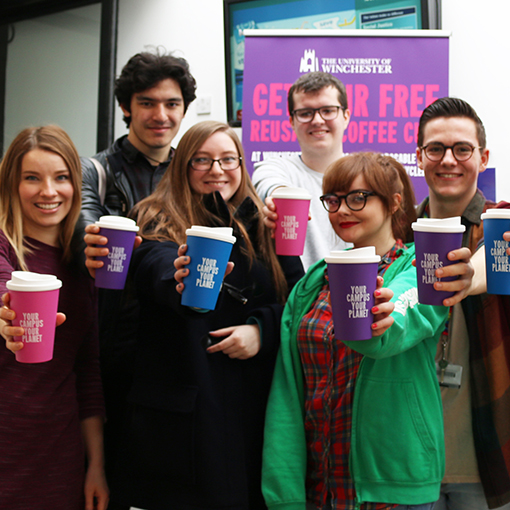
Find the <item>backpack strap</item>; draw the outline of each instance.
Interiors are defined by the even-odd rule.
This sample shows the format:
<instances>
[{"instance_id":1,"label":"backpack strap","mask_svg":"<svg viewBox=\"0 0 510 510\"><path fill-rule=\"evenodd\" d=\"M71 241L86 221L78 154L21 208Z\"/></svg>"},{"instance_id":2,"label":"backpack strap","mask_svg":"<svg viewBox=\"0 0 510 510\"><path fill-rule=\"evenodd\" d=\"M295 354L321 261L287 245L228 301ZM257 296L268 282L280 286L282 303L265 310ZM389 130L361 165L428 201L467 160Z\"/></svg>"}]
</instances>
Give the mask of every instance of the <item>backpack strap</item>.
<instances>
[{"instance_id":1,"label":"backpack strap","mask_svg":"<svg viewBox=\"0 0 510 510\"><path fill-rule=\"evenodd\" d=\"M100 199L101 205L104 206L106 193L106 173L105 169L101 163L97 159L93 158L89 158L93 164L97 171L98 175L98 192Z\"/></svg>"}]
</instances>

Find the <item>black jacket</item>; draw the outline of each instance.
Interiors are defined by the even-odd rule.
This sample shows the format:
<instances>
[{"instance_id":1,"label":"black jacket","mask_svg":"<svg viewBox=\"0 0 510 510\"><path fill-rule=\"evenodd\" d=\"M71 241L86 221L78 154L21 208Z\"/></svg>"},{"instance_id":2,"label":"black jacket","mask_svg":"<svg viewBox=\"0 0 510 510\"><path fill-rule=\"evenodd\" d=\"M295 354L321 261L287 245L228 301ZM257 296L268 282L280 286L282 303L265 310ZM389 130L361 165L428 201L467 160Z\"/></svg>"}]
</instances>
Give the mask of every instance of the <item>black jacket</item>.
<instances>
[{"instance_id":1,"label":"black jacket","mask_svg":"<svg viewBox=\"0 0 510 510\"><path fill-rule=\"evenodd\" d=\"M230 258L235 264L233 272L225 278L216 309L206 313L199 313L181 305L175 285L173 260L177 257L178 244L171 242L144 241L134 254L132 270L141 305L141 318L134 381L130 397L133 407L121 461L111 489L113 498L130 505L153 510L175 508L182 510L260 510L266 508L261 492L261 466L263 431L266 403L279 344L279 327L283 306L278 304L269 269L258 259L251 265L242 250L244 243L239 232L233 232L237 239ZM202 342L207 332L230 326L246 324L250 317L257 319L262 326L262 347L257 355L247 360L232 359L223 353L207 354ZM280 261L291 287L304 274L299 257L281 257ZM251 237L255 223L250 198L237 210ZM244 304L233 288L241 292L248 301Z\"/></svg>"},{"instance_id":2,"label":"black jacket","mask_svg":"<svg viewBox=\"0 0 510 510\"><path fill-rule=\"evenodd\" d=\"M105 170L106 180L106 191L103 205L99 193L99 178L97 169L89 158L81 158L83 178L82 185L82 203L81 214L77 229L77 237L83 239L85 226L94 223L103 215L127 216L138 200L147 197L154 189L148 189L144 192L134 190L128 176L137 172L139 168L153 168L144 156L123 136L115 141L112 146L94 156L102 165ZM99 328L101 351L101 361L104 378L105 370L110 373L112 366L123 371L130 362L138 323L138 308L132 292L130 282L128 282L124 291L102 289L99 295ZM153 188L169 165L170 159L154 170L156 176L153 180ZM82 250L86 247L82 241ZM171 148L170 157L174 154Z\"/></svg>"},{"instance_id":3,"label":"black jacket","mask_svg":"<svg viewBox=\"0 0 510 510\"><path fill-rule=\"evenodd\" d=\"M98 173L90 158L81 158L83 176L82 191L82 215L85 225L93 223L104 215L112 215L127 216L137 201L128 177L129 172L136 172L137 166L149 164L141 153L126 140L126 135L115 141L112 146L94 156L104 167L106 176L106 191L104 204L101 204L98 189ZM161 164L163 169L167 167L173 154L173 149L171 149L169 160ZM137 199L145 198L149 193L147 193Z\"/></svg>"}]
</instances>

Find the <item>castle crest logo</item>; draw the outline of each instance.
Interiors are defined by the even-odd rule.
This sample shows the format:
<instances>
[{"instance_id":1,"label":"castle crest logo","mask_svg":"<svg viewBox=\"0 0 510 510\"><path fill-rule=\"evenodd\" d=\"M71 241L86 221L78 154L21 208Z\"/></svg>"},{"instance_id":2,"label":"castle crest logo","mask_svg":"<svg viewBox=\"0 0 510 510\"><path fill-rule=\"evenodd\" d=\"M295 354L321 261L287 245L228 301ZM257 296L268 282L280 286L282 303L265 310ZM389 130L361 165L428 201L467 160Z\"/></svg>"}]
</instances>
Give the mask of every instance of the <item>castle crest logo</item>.
<instances>
[{"instance_id":1,"label":"castle crest logo","mask_svg":"<svg viewBox=\"0 0 510 510\"><path fill-rule=\"evenodd\" d=\"M303 56L300 61L300 66L299 73L307 73L312 72L319 71L319 60L315 56L315 50L305 50Z\"/></svg>"}]
</instances>

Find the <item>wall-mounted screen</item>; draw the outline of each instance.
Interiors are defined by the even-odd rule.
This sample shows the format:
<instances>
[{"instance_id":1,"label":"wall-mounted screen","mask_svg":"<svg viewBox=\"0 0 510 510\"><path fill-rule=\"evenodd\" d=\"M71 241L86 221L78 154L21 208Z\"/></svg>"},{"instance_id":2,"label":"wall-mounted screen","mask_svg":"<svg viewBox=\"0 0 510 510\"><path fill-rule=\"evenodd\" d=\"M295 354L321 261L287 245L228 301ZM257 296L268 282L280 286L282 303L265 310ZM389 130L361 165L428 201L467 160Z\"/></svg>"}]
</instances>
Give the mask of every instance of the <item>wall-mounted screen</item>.
<instances>
[{"instance_id":1,"label":"wall-mounted screen","mask_svg":"<svg viewBox=\"0 0 510 510\"><path fill-rule=\"evenodd\" d=\"M416 29L439 28L437 21L437 13L433 9L436 3L432 0L316 0L312 1L308 0L224 0L228 119L231 124L239 126L242 118L242 104L244 61L244 37L242 31L246 29Z\"/></svg>"}]
</instances>

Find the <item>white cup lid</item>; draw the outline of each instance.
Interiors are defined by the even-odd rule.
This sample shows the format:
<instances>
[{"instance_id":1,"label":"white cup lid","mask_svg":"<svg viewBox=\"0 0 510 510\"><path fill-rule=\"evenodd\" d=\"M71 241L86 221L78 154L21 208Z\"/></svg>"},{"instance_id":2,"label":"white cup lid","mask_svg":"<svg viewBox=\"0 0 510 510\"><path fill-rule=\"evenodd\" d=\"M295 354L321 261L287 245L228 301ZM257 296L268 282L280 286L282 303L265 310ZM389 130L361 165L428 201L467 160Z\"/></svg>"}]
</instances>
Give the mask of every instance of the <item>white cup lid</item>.
<instances>
[{"instance_id":1,"label":"white cup lid","mask_svg":"<svg viewBox=\"0 0 510 510\"><path fill-rule=\"evenodd\" d=\"M483 220L488 219L510 219L510 209L499 209L491 208L493 209L488 209L486 212L481 215L481 219Z\"/></svg>"},{"instance_id":2,"label":"white cup lid","mask_svg":"<svg viewBox=\"0 0 510 510\"><path fill-rule=\"evenodd\" d=\"M302 188L284 187L280 187L275 190L271 195L272 198L283 199L294 199L309 200L311 199L311 195L308 190Z\"/></svg>"},{"instance_id":3,"label":"white cup lid","mask_svg":"<svg viewBox=\"0 0 510 510\"><path fill-rule=\"evenodd\" d=\"M53 275L43 274L25 271L13 271L11 274L11 280L7 281L6 284L7 289L15 291L34 292L55 290L61 288L62 282Z\"/></svg>"},{"instance_id":4,"label":"white cup lid","mask_svg":"<svg viewBox=\"0 0 510 510\"><path fill-rule=\"evenodd\" d=\"M464 232L466 228L465 226L461 224L461 217L459 216L441 219L425 218L419 218L416 223L412 223L412 227L413 231L424 232L451 233L457 233Z\"/></svg>"},{"instance_id":5,"label":"white cup lid","mask_svg":"<svg viewBox=\"0 0 510 510\"><path fill-rule=\"evenodd\" d=\"M101 228L107 228L117 230L122 230L129 231L138 232L139 228L134 220L127 218L119 216L107 215L102 217L94 223Z\"/></svg>"},{"instance_id":6,"label":"white cup lid","mask_svg":"<svg viewBox=\"0 0 510 510\"><path fill-rule=\"evenodd\" d=\"M186 230L186 236L192 236L201 237L219 240L233 244L236 242L236 238L233 234L233 229L230 227L211 227L199 226L193 225L191 228Z\"/></svg>"},{"instance_id":7,"label":"white cup lid","mask_svg":"<svg viewBox=\"0 0 510 510\"><path fill-rule=\"evenodd\" d=\"M346 264L369 263L380 263L381 257L376 254L375 246L366 247L341 251L332 251L329 256L325 257L326 264Z\"/></svg>"}]
</instances>

